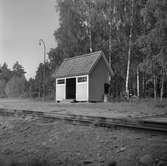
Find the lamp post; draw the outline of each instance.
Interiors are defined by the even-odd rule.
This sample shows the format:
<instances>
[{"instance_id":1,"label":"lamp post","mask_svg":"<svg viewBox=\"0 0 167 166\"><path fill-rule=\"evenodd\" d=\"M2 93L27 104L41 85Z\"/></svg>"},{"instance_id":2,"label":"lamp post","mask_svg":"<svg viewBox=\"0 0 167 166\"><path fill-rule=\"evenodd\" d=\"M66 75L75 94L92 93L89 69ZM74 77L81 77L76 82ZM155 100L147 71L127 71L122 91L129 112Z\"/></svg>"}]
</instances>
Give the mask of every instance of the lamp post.
<instances>
[{"instance_id":1,"label":"lamp post","mask_svg":"<svg viewBox=\"0 0 167 166\"><path fill-rule=\"evenodd\" d=\"M45 74L45 69L46 55L46 48L45 43L43 39L40 39L39 41L39 45L42 46L43 44L43 48L44 60L44 65L43 78L43 102L45 99L45 76L46 72Z\"/></svg>"}]
</instances>

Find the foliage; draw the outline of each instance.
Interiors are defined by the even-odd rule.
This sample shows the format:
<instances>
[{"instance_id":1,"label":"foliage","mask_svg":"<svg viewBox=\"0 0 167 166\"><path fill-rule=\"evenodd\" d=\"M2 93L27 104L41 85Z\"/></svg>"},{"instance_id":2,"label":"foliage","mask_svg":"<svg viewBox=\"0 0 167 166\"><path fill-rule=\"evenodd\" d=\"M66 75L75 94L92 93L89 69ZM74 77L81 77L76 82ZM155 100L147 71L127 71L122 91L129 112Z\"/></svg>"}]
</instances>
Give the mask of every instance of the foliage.
<instances>
[{"instance_id":1,"label":"foliage","mask_svg":"<svg viewBox=\"0 0 167 166\"><path fill-rule=\"evenodd\" d=\"M23 66L19 64L18 60L13 66L13 70L10 70L5 62L1 67L0 82L0 96L3 97L10 96L14 97L18 97L24 94L25 90L26 82L25 75L24 77L25 72Z\"/></svg>"},{"instance_id":2,"label":"foliage","mask_svg":"<svg viewBox=\"0 0 167 166\"><path fill-rule=\"evenodd\" d=\"M29 91L38 92L39 97L43 95L43 84L47 90L46 95L54 91L54 80L52 77L52 73L57 70L63 59L66 58L84 54L90 52L92 48L93 51L102 50L105 54L107 58L111 57L111 65L116 75L112 79L111 84L112 82L111 93L116 97L120 96L124 93L127 65L128 61L130 62L129 89L132 89L136 94L137 84L137 71L139 68L139 81L143 96L144 96L145 91L151 91L150 94L156 91L159 93L161 88L164 92L164 96L166 88L162 89L162 85L165 85L167 72L167 55L166 57L167 49L167 0L104 0L105 1L97 0L58 0L56 4L56 9L59 14L59 19L60 27L53 33L57 43L57 47L49 50L48 57L48 61L45 65L41 63L38 67L35 78L29 80L27 84ZM18 64L14 69L19 73L25 72ZM131 55L129 60L128 56L128 51L130 47ZM44 67L45 71L46 78L44 78ZM155 88L150 89L150 85Z\"/></svg>"},{"instance_id":3,"label":"foliage","mask_svg":"<svg viewBox=\"0 0 167 166\"><path fill-rule=\"evenodd\" d=\"M11 78L12 74L11 70L9 69L6 63L4 63L1 68L0 80L1 79L5 79L3 80L7 81Z\"/></svg>"},{"instance_id":4,"label":"foliage","mask_svg":"<svg viewBox=\"0 0 167 166\"><path fill-rule=\"evenodd\" d=\"M142 88L144 92L145 86L142 82L146 82L155 76L160 77L166 72L166 49L167 41L166 43L167 32L166 27L167 23L166 2L165 0L141 0L137 1L121 0L107 0L103 1L99 0L69 0L61 1L57 1L56 8L60 16L59 18L60 26L54 33L55 38L57 42L57 46L55 49L51 49L49 53L50 66L52 71L56 70L64 58L80 55L89 52L91 47L94 51L99 50L103 50L108 59L111 55L111 66L116 74L112 82L117 82L119 85L118 77L121 81L120 85L114 87L117 89L114 93L124 91L125 81L128 57L129 37L131 27L132 29L132 40L130 44L131 49L130 70L129 85L131 89L136 90L136 77L137 69L139 66L141 79L138 81L143 84ZM132 20L129 19L133 12ZM132 1L133 3L133 9L132 6Z\"/></svg>"},{"instance_id":5,"label":"foliage","mask_svg":"<svg viewBox=\"0 0 167 166\"><path fill-rule=\"evenodd\" d=\"M19 97L24 94L25 88L25 84L26 80L24 76L25 75L20 76L14 75L7 83L5 87L5 92L8 97Z\"/></svg>"},{"instance_id":6,"label":"foliage","mask_svg":"<svg viewBox=\"0 0 167 166\"><path fill-rule=\"evenodd\" d=\"M54 49L52 48L48 54L49 60L50 60L50 64L49 64L52 71L53 72L58 68L61 63L63 59L63 56L60 55L64 55L63 54L62 50L58 47Z\"/></svg>"},{"instance_id":7,"label":"foliage","mask_svg":"<svg viewBox=\"0 0 167 166\"><path fill-rule=\"evenodd\" d=\"M19 63L17 60L16 62L13 66L13 74L16 75L21 76L25 74L26 72L24 70L23 66L19 64Z\"/></svg>"},{"instance_id":8,"label":"foliage","mask_svg":"<svg viewBox=\"0 0 167 166\"><path fill-rule=\"evenodd\" d=\"M54 78L52 76L53 70L55 67L52 63L46 62L45 65L42 63L40 63L36 72L35 78L33 80L31 77L27 83L27 91L29 94L29 96L34 97L42 97L44 94L45 93L45 97L47 95L52 95L54 92ZM45 87L45 92L44 91L44 85ZM52 55L51 53L50 56ZM54 68L51 68L52 67Z\"/></svg>"},{"instance_id":9,"label":"foliage","mask_svg":"<svg viewBox=\"0 0 167 166\"><path fill-rule=\"evenodd\" d=\"M138 38L137 43L139 50L143 53L145 58L144 58L142 63L140 65L140 69L141 71L146 73L149 77L148 78L153 80L163 76L163 81L166 74L167 68L166 47L167 49L167 2L163 0L162 1L158 0L147 0L146 4L142 10L141 11L141 15L143 19L144 31L144 33ZM156 88L156 82L154 82L154 88ZM163 85L165 83L162 83L162 87Z\"/></svg>"}]
</instances>

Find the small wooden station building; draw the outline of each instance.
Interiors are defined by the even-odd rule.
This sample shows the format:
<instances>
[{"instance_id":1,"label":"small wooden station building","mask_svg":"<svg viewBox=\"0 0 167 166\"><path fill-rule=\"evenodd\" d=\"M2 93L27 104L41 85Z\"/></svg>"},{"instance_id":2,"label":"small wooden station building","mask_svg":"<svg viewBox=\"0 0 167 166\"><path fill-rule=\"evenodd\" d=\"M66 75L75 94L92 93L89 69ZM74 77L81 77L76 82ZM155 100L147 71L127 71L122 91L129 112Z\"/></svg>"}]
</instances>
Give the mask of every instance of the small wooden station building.
<instances>
[{"instance_id":1,"label":"small wooden station building","mask_svg":"<svg viewBox=\"0 0 167 166\"><path fill-rule=\"evenodd\" d=\"M106 58L103 52L102 51L98 51L92 53L65 59L64 60L58 69L53 75L55 77L56 81L56 93L55 95L56 101L61 101L67 99L72 99L78 101L103 101L104 95L104 84L109 82L108 81L109 73L112 77L114 75L113 71L110 67Z\"/></svg>"}]
</instances>

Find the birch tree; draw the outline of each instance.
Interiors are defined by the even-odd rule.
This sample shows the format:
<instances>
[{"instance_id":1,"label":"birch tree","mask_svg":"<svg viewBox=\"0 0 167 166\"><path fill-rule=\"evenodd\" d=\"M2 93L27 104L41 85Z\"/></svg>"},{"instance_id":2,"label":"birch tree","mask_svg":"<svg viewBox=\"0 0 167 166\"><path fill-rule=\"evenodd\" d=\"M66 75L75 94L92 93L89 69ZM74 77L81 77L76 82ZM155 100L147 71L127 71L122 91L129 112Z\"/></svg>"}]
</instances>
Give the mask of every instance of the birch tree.
<instances>
[{"instance_id":1,"label":"birch tree","mask_svg":"<svg viewBox=\"0 0 167 166\"><path fill-rule=\"evenodd\" d=\"M130 66L131 56L132 42L132 38L133 24L133 7L134 3L133 0L131 0L131 8L130 23L129 38L128 54L127 66L126 79L126 83L125 87L127 96L129 97L129 76ZM127 9L125 5L125 14Z\"/></svg>"}]
</instances>

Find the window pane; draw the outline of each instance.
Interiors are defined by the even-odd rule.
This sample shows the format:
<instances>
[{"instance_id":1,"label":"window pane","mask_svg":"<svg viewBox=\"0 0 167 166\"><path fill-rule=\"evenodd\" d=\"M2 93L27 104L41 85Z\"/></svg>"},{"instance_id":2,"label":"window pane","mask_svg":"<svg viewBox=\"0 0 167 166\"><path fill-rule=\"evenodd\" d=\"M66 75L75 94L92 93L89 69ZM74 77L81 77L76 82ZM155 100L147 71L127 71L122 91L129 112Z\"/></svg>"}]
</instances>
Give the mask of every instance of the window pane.
<instances>
[{"instance_id":1,"label":"window pane","mask_svg":"<svg viewBox=\"0 0 167 166\"><path fill-rule=\"evenodd\" d=\"M87 82L87 77L78 77L78 82Z\"/></svg>"},{"instance_id":2,"label":"window pane","mask_svg":"<svg viewBox=\"0 0 167 166\"><path fill-rule=\"evenodd\" d=\"M65 83L64 79L59 79L61 80L57 80L57 84L64 84Z\"/></svg>"}]
</instances>

